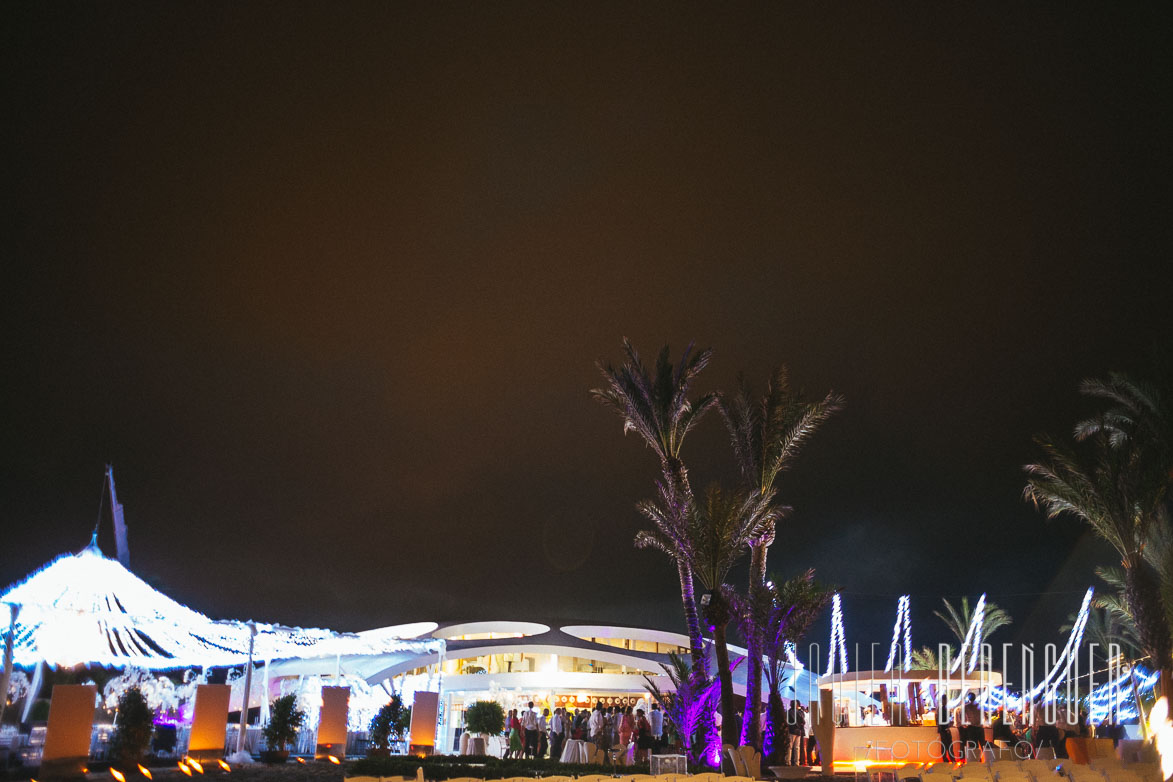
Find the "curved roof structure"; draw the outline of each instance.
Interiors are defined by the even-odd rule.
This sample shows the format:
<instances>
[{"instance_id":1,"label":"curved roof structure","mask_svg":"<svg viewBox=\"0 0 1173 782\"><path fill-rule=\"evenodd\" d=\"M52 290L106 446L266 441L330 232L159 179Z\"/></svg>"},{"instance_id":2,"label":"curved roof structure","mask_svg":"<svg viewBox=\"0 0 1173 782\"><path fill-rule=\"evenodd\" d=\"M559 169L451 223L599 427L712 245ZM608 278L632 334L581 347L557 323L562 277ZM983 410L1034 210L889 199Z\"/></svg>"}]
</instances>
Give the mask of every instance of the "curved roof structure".
<instances>
[{"instance_id":1,"label":"curved roof structure","mask_svg":"<svg viewBox=\"0 0 1173 782\"><path fill-rule=\"evenodd\" d=\"M182 667L237 665L247 661L252 641L256 660L398 653L434 653L444 642L432 640L405 640L390 627L358 634L340 634L329 630L237 621L217 621L187 607L153 588L117 561L104 556L94 543L78 553L62 555L0 595L0 603L17 607L14 660L17 665L85 663L119 667L129 665L156 670ZM407 626L427 632L431 627Z\"/></svg>"}]
</instances>

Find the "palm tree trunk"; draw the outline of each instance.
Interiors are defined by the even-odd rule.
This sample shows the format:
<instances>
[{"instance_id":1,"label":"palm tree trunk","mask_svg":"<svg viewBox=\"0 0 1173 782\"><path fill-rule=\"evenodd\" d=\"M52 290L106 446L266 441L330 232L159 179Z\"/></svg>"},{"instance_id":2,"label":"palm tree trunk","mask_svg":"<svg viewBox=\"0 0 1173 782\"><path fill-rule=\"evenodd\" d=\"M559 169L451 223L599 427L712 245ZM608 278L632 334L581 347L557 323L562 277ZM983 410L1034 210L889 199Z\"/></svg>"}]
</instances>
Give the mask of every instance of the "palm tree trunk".
<instances>
[{"instance_id":1,"label":"palm tree trunk","mask_svg":"<svg viewBox=\"0 0 1173 782\"><path fill-rule=\"evenodd\" d=\"M677 562L683 608L690 644L690 650L692 662L692 669L703 674L703 678L707 679L707 659L705 653L700 619L696 603L694 582L691 570L686 562Z\"/></svg>"},{"instance_id":2,"label":"palm tree trunk","mask_svg":"<svg viewBox=\"0 0 1173 782\"><path fill-rule=\"evenodd\" d=\"M768 725L767 730L771 740L768 748L762 748L769 750L767 763L763 761L763 765L780 765L780 753L785 745L785 734L788 727L785 722L785 709L779 691L771 686L768 703L767 714ZM763 751L764 760L767 754Z\"/></svg>"},{"instance_id":3,"label":"palm tree trunk","mask_svg":"<svg viewBox=\"0 0 1173 782\"><path fill-rule=\"evenodd\" d=\"M1133 615L1141 647L1150 658L1154 667L1162 672L1160 684L1164 696L1172 695L1167 688L1172 684L1166 674L1170 668L1170 658L1173 653L1173 643L1159 597L1159 586L1156 578L1140 555L1130 561L1125 560L1125 597Z\"/></svg>"},{"instance_id":4,"label":"palm tree trunk","mask_svg":"<svg viewBox=\"0 0 1173 782\"><path fill-rule=\"evenodd\" d=\"M681 596L689 639L693 670L704 672L707 679L707 661L704 649L702 629L696 605L695 590L692 573L687 562L677 561L681 592ZM681 525L685 525L692 500L692 495L687 468L680 459L666 459L661 464L664 477L672 491L672 504L673 522Z\"/></svg>"},{"instance_id":5,"label":"palm tree trunk","mask_svg":"<svg viewBox=\"0 0 1173 782\"><path fill-rule=\"evenodd\" d=\"M726 639L726 623L715 623L713 629L715 645L716 660L720 682L720 692L722 717L721 736L722 743L737 746L740 730L735 720L735 714L733 684Z\"/></svg>"},{"instance_id":6,"label":"palm tree trunk","mask_svg":"<svg viewBox=\"0 0 1173 782\"><path fill-rule=\"evenodd\" d=\"M760 747L761 682L761 629L754 624L751 616L749 632L745 639L747 646L747 668L746 701L742 727L741 744ZM751 547L751 560L749 578L749 592L751 599L755 590L764 586L765 579L767 546L760 543Z\"/></svg>"}]
</instances>

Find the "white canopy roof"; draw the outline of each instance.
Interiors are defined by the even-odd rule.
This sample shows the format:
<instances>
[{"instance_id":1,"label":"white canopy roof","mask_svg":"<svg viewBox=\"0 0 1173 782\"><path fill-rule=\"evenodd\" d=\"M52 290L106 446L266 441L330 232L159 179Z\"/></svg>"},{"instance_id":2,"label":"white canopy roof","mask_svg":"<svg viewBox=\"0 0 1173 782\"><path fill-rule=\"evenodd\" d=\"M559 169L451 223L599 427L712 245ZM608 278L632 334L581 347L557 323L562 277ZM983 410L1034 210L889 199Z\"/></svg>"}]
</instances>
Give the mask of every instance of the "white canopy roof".
<instances>
[{"instance_id":1,"label":"white canopy roof","mask_svg":"<svg viewBox=\"0 0 1173 782\"><path fill-rule=\"evenodd\" d=\"M150 669L235 665L247 662L251 631L250 622L213 620L165 596L92 544L77 554L64 554L0 595L0 603L18 606L15 640L15 664L27 666L43 661L53 664L87 663L118 667L129 665ZM404 640L384 629L357 634L344 634L316 628L295 628L256 622L254 658L275 660L359 654L382 654L404 651L428 652L444 648L443 640Z\"/></svg>"}]
</instances>

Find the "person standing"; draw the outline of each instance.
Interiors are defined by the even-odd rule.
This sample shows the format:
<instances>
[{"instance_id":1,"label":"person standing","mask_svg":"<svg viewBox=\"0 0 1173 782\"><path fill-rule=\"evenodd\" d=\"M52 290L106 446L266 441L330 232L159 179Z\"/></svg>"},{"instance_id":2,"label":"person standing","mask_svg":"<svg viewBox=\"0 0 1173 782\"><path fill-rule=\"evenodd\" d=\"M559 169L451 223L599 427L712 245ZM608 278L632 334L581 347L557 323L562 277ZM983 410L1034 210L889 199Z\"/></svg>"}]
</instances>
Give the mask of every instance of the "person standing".
<instances>
[{"instance_id":1,"label":"person standing","mask_svg":"<svg viewBox=\"0 0 1173 782\"><path fill-rule=\"evenodd\" d=\"M639 709L636 713L635 728L636 751L634 757L635 761L638 763L646 762L653 745L653 729L651 724L646 717L643 710Z\"/></svg>"},{"instance_id":2,"label":"person standing","mask_svg":"<svg viewBox=\"0 0 1173 782\"><path fill-rule=\"evenodd\" d=\"M523 712L521 718L521 722L524 733L524 752L525 756L531 758L536 756L538 745L538 716L532 701L527 703L527 707Z\"/></svg>"},{"instance_id":3,"label":"person standing","mask_svg":"<svg viewBox=\"0 0 1173 782\"><path fill-rule=\"evenodd\" d=\"M520 758L522 753L521 725L518 719L516 710L510 710L507 723L508 735L508 744L504 756L506 759L513 758Z\"/></svg>"},{"instance_id":4,"label":"person standing","mask_svg":"<svg viewBox=\"0 0 1173 782\"><path fill-rule=\"evenodd\" d=\"M555 709L550 726L550 758L556 760L560 759L566 730L566 722L563 709L560 707Z\"/></svg>"},{"instance_id":5,"label":"person standing","mask_svg":"<svg viewBox=\"0 0 1173 782\"><path fill-rule=\"evenodd\" d=\"M628 706L624 709L619 721L618 733L620 747L626 747L630 744L635 728L635 720L632 707Z\"/></svg>"},{"instance_id":6,"label":"person standing","mask_svg":"<svg viewBox=\"0 0 1173 782\"><path fill-rule=\"evenodd\" d=\"M663 739L663 721L664 715L658 702L654 702L651 706L651 712L648 720L650 728L651 740L651 749L655 752L660 752Z\"/></svg>"},{"instance_id":7,"label":"person standing","mask_svg":"<svg viewBox=\"0 0 1173 782\"><path fill-rule=\"evenodd\" d=\"M537 756L539 758L545 758L548 748L548 734L550 723L550 712L548 708L544 708L540 717L538 729L539 741Z\"/></svg>"},{"instance_id":8,"label":"person standing","mask_svg":"<svg viewBox=\"0 0 1173 782\"><path fill-rule=\"evenodd\" d=\"M805 741L805 716L796 699L791 702L787 717L787 730L790 735L785 765L798 766L801 759L801 748Z\"/></svg>"},{"instance_id":9,"label":"person standing","mask_svg":"<svg viewBox=\"0 0 1173 782\"><path fill-rule=\"evenodd\" d=\"M587 723L587 728L590 741L598 747L602 739L602 735L605 728L606 721L604 716L602 703L598 702L595 708L591 713Z\"/></svg>"}]
</instances>

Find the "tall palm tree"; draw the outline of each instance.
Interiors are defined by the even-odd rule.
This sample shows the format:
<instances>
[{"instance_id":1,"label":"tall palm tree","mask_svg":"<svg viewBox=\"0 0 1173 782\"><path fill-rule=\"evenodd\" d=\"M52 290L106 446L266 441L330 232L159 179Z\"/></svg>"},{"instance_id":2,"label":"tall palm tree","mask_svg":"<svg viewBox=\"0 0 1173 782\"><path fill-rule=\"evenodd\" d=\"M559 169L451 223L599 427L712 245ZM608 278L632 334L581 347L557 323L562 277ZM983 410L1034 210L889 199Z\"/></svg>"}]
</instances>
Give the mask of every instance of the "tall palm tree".
<instances>
[{"instance_id":1,"label":"tall palm tree","mask_svg":"<svg viewBox=\"0 0 1173 782\"><path fill-rule=\"evenodd\" d=\"M1045 457L1040 463L1027 465L1028 481L1024 495L1051 518L1065 514L1079 517L1116 549L1124 569L1126 603L1135 624L1140 645L1161 672L1162 693L1168 694L1173 641L1161 591L1160 577L1145 555L1147 545L1156 538L1167 521L1163 506L1166 486L1154 480L1154 471L1143 463L1147 450L1138 437L1121 437L1107 415L1099 426L1089 427L1079 435L1087 452L1086 456L1042 436L1035 438Z\"/></svg>"},{"instance_id":2,"label":"tall palm tree","mask_svg":"<svg viewBox=\"0 0 1173 782\"><path fill-rule=\"evenodd\" d=\"M660 351L653 373L649 373L631 342L625 338L623 342L626 361L617 367L605 362L598 363L606 385L591 391L593 397L618 413L623 420L623 432L635 431L657 456L661 469L660 496L666 503L666 520L670 526L682 529L686 526L692 495L687 470L681 458L681 451L685 437L717 402L716 394L706 394L693 401L688 398L694 382L711 358L711 350L693 351L693 344L688 346L675 366L671 363L667 344ZM704 671L707 667L692 575L686 561L676 558L682 604L690 642L693 670Z\"/></svg>"},{"instance_id":3,"label":"tall palm tree","mask_svg":"<svg viewBox=\"0 0 1173 782\"><path fill-rule=\"evenodd\" d=\"M1173 408L1157 386L1133 379L1121 373L1110 373L1106 379L1084 379L1079 390L1085 395L1108 404L1101 414L1080 422L1075 427L1076 440L1086 440L1104 432L1111 447L1130 449L1135 455L1130 467L1141 494L1148 496L1155 522L1149 527L1148 540L1143 552L1146 560L1157 574L1166 622L1173 635L1173 533L1170 504L1173 499Z\"/></svg>"},{"instance_id":4,"label":"tall palm tree","mask_svg":"<svg viewBox=\"0 0 1173 782\"><path fill-rule=\"evenodd\" d=\"M763 643L760 647L766 658L765 675L769 690L769 727L762 751L768 755L773 744L772 737L784 729L781 689L789 657L786 647L799 642L831 600L833 589L816 583L813 570L808 570L788 580L767 581L743 600L737 611L744 636L754 627L762 633Z\"/></svg>"},{"instance_id":5,"label":"tall palm tree","mask_svg":"<svg viewBox=\"0 0 1173 782\"><path fill-rule=\"evenodd\" d=\"M732 675L727 646L726 629L733 615L724 579L735 562L748 551L749 542L758 538L775 520L771 494L763 495L756 490L726 490L715 484L708 487L701 502L692 504L684 529L673 526L666 512L670 506L663 490L659 502L642 503L639 508L652 523L652 529L638 532L636 546L655 548L689 567L707 591L704 600L704 617L709 630L713 634L718 676L721 685L722 743L737 744L741 729L733 718L734 700Z\"/></svg>"},{"instance_id":6,"label":"tall palm tree","mask_svg":"<svg viewBox=\"0 0 1173 782\"><path fill-rule=\"evenodd\" d=\"M803 446L828 419L844 405L843 397L830 392L821 400L810 402L791 389L785 365L774 370L763 396L754 398L743 375L739 377L737 393L720 400L720 409L728 429L741 478L744 484L764 494L775 491L778 475L789 468ZM746 704L742 728L742 744L758 745L761 702L761 659L765 641L764 630L751 624L742 628L748 650ZM773 524L761 536L751 542L751 559L747 595L753 603L755 593L765 586L768 549L775 539L775 528ZM791 510L787 506L775 504L776 515L780 518Z\"/></svg>"}]
</instances>

